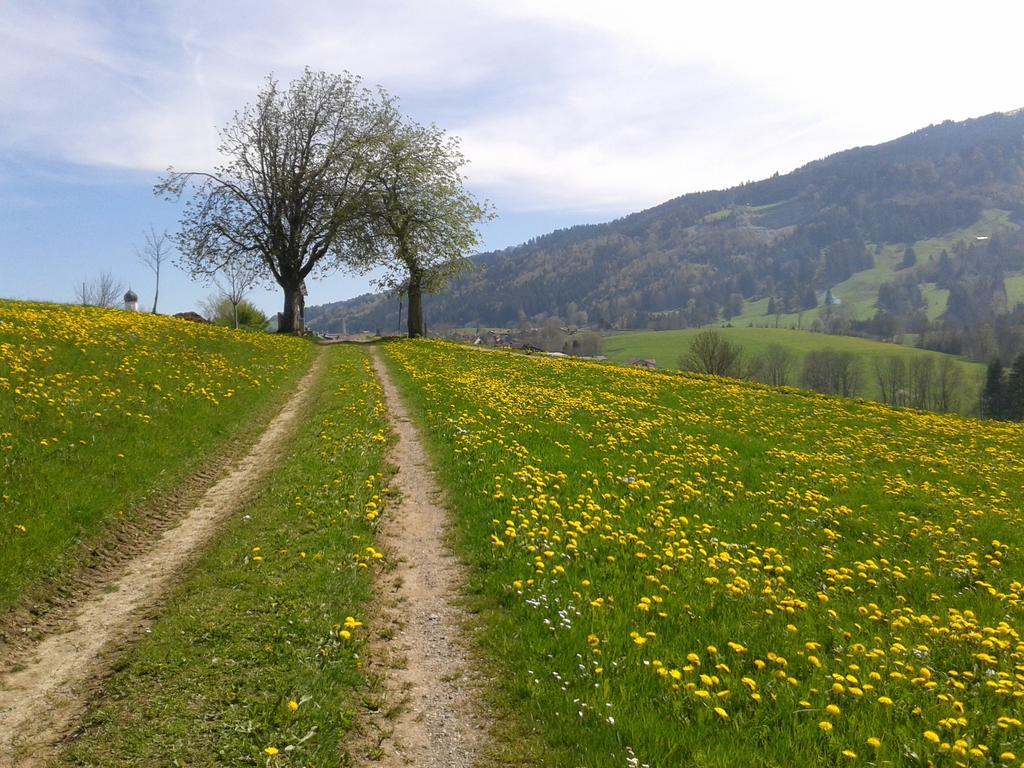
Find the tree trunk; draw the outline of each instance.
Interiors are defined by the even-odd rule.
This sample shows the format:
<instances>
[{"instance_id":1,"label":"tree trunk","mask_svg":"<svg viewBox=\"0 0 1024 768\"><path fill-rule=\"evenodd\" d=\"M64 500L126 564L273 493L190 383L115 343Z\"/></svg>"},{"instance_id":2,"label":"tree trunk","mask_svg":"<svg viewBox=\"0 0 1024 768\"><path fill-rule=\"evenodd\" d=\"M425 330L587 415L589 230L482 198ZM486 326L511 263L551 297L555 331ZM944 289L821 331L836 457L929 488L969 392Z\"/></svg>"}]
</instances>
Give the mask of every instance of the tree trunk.
<instances>
[{"instance_id":1,"label":"tree trunk","mask_svg":"<svg viewBox=\"0 0 1024 768\"><path fill-rule=\"evenodd\" d=\"M304 328L304 298L301 292L301 280L296 280L294 285L282 285L284 292L284 310L279 316L278 333L302 333Z\"/></svg>"},{"instance_id":2,"label":"tree trunk","mask_svg":"<svg viewBox=\"0 0 1024 768\"><path fill-rule=\"evenodd\" d=\"M160 276L159 263L156 269L156 284L154 300L152 314L157 315L157 306L159 294L159 284Z\"/></svg>"},{"instance_id":3,"label":"tree trunk","mask_svg":"<svg viewBox=\"0 0 1024 768\"><path fill-rule=\"evenodd\" d=\"M410 280L408 288L408 314L407 325L409 338L419 338L425 336L425 327L423 318L422 299L422 289L420 275L410 275Z\"/></svg>"}]
</instances>

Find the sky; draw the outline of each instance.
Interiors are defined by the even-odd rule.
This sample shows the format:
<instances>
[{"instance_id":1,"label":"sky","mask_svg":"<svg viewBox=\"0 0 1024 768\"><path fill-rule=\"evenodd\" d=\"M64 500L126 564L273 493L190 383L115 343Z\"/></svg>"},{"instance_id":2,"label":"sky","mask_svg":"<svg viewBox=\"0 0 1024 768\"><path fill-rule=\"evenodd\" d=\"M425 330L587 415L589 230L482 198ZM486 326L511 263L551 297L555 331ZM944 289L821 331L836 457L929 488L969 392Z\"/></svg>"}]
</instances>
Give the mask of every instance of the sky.
<instances>
[{"instance_id":1,"label":"sky","mask_svg":"<svg viewBox=\"0 0 1024 768\"><path fill-rule=\"evenodd\" d=\"M181 206L153 196L152 187L164 169L205 170L217 163L217 129L254 97L267 74L288 82L306 67L333 72L350 71L398 96L406 114L462 137L468 190L492 203L499 217L482 228L483 250L508 247L557 228L610 220L692 191L726 187L789 170L835 151L886 141L932 123L1024 108L1018 41L1024 9L1019 2L786 2L703 3L588 0L382 0L103 2L0 0L0 297L71 302L75 285L108 270L152 304L153 276L135 255L149 226L175 232ZM172 267L161 274L160 312L189 311L213 291ZM336 273L309 285L309 305L338 300L368 291L370 277ZM267 312L280 311L278 291L260 288L252 297Z\"/></svg>"}]
</instances>

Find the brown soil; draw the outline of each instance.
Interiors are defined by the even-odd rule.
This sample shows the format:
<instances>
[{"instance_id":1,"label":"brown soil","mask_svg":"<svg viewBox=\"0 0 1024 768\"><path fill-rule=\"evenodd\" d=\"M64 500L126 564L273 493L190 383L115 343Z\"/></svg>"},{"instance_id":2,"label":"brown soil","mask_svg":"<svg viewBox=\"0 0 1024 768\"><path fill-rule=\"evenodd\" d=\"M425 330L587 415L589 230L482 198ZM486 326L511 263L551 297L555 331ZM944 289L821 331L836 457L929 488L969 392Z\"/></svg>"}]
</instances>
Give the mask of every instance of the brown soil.
<instances>
[{"instance_id":1,"label":"brown soil","mask_svg":"<svg viewBox=\"0 0 1024 768\"><path fill-rule=\"evenodd\" d=\"M281 445L295 427L326 359L323 352L246 456L229 473L209 488L177 526L168 529L143 553L131 559L118 575L95 585L89 594L61 612L61 626L17 654L17 667L0 675L0 768L23 768L43 764L72 730L95 687L110 670L121 652L144 632L153 619L168 591L184 575L230 514L235 513L279 460Z\"/></svg>"},{"instance_id":2,"label":"brown soil","mask_svg":"<svg viewBox=\"0 0 1024 768\"><path fill-rule=\"evenodd\" d=\"M469 768L475 764L483 742L487 720L479 705L470 658L462 636L467 616L456 601L465 577L459 563L445 544L448 521L439 488L429 467L425 447L376 348L371 348L377 373L385 393L392 428L398 439L389 458L397 469L390 486L400 494L400 501L383 516L378 539L392 566L381 574L376 587L382 616L374 622L368 671L383 678L382 700L368 718L364 743L357 745L357 763L387 767L414 765L420 768Z\"/></svg>"}]
</instances>

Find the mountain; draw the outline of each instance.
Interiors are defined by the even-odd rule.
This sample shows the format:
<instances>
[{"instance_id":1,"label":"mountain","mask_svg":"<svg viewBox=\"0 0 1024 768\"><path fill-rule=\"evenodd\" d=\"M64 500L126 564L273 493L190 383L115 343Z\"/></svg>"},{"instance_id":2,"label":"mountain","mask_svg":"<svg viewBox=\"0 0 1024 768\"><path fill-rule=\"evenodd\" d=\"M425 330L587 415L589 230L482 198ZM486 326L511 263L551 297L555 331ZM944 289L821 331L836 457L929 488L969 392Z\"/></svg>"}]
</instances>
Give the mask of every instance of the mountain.
<instances>
[{"instance_id":1,"label":"mountain","mask_svg":"<svg viewBox=\"0 0 1024 768\"><path fill-rule=\"evenodd\" d=\"M451 283L443 294L429 297L425 305L428 326L510 326L557 317L569 323L605 328L658 328L695 326L739 316L752 324L756 318L809 312L830 316L845 301L845 323L865 323L876 316L880 290L897 306L885 316L903 324L945 318L949 307L929 308L932 300L988 306L963 311L1000 311L997 295L1008 275L1024 274L1024 247L1017 222L1024 221L1024 111L933 125L881 145L850 149L810 163L792 172L724 190L691 193L611 222L559 230L514 247L474 257L479 269ZM397 329L398 300L369 294L351 300L307 308L306 324L323 331L339 331L344 317L349 331ZM991 260L983 256L988 250L999 251Z\"/></svg>"}]
</instances>

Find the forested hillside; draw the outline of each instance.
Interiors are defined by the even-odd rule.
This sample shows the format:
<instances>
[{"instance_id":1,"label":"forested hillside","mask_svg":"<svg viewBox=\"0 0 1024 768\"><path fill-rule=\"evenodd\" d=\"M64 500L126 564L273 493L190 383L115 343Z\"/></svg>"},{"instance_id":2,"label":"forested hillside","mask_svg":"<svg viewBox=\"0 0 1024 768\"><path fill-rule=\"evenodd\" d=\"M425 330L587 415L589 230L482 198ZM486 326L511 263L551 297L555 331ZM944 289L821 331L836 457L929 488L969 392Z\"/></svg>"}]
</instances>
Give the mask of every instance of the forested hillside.
<instances>
[{"instance_id":1,"label":"forested hillside","mask_svg":"<svg viewBox=\"0 0 1024 768\"><path fill-rule=\"evenodd\" d=\"M933 343L965 352L972 345L1013 354L992 338L994 323L1013 309L1017 286L1012 276L1024 273L1024 239L1017 231L1024 212L1024 113L1017 112L931 126L882 145L848 150L808 164L792 172L726 190L692 193L609 223L560 230L513 248L477 256L478 269L427 301L427 325L511 326L555 316L569 323L605 328L684 328L740 317L745 324L811 312L803 321L819 320L823 330L888 338L907 332L926 333ZM395 330L398 299L366 296L351 301L308 308L307 322L317 329L338 331L345 316L348 330ZM987 340L965 338L982 323L989 325ZM845 288L859 303L840 309Z\"/></svg>"}]
</instances>

